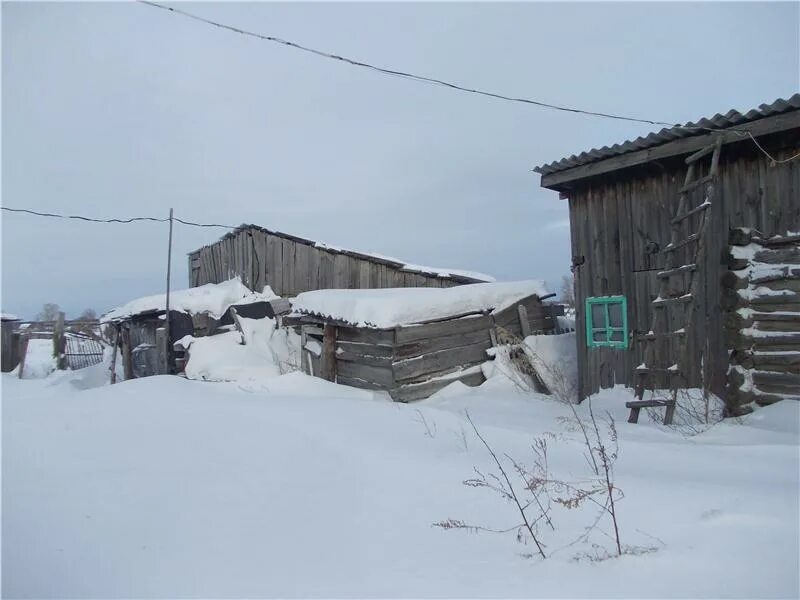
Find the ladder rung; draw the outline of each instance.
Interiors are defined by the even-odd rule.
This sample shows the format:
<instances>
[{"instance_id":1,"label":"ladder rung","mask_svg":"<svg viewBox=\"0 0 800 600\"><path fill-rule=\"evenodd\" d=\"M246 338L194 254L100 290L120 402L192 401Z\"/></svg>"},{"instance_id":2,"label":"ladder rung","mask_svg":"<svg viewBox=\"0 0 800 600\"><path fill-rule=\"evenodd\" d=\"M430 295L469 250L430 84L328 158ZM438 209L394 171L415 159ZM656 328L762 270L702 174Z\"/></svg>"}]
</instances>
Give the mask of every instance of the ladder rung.
<instances>
[{"instance_id":1,"label":"ladder rung","mask_svg":"<svg viewBox=\"0 0 800 600\"><path fill-rule=\"evenodd\" d=\"M687 245L698 240L700 236L699 233L694 233L689 236L685 239L675 243L671 243L666 246L662 251L662 253L667 253L675 251L682 247Z\"/></svg>"},{"instance_id":2,"label":"ladder rung","mask_svg":"<svg viewBox=\"0 0 800 600\"><path fill-rule=\"evenodd\" d=\"M685 193L697 188L707 183L708 183L714 179L714 175L708 175L696 180L691 182L685 185L680 189L679 193Z\"/></svg>"},{"instance_id":3,"label":"ladder rung","mask_svg":"<svg viewBox=\"0 0 800 600\"><path fill-rule=\"evenodd\" d=\"M692 209L687 212L672 219L671 224L677 224L697 213L703 211L711 205L707 200L700 205Z\"/></svg>"},{"instance_id":4,"label":"ladder rung","mask_svg":"<svg viewBox=\"0 0 800 600\"><path fill-rule=\"evenodd\" d=\"M685 164L689 165L690 164L709 154L715 150L716 144L713 144L696 152L685 159Z\"/></svg>"},{"instance_id":5,"label":"ladder rung","mask_svg":"<svg viewBox=\"0 0 800 600\"><path fill-rule=\"evenodd\" d=\"M684 265L676 268L658 272L657 275L658 278L667 278L675 275L693 271L697 269L697 265L694 263L690 264Z\"/></svg>"},{"instance_id":6,"label":"ladder rung","mask_svg":"<svg viewBox=\"0 0 800 600\"><path fill-rule=\"evenodd\" d=\"M657 339L675 337L680 337L685 335L685 330L678 330L678 331L663 333L649 333L639 336L638 339L640 341L652 341Z\"/></svg>"},{"instance_id":7,"label":"ladder rung","mask_svg":"<svg viewBox=\"0 0 800 600\"><path fill-rule=\"evenodd\" d=\"M692 299L692 294L688 293L678 297L658 298L652 301L652 305L656 308L662 307L667 304L672 303L689 303Z\"/></svg>"},{"instance_id":8,"label":"ladder rung","mask_svg":"<svg viewBox=\"0 0 800 600\"><path fill-rule=\"evenodd\" d=\"M643 367L639 366L636 370L639 375L645 375L649 373L665 373L671 375L680 375L682 374L679 369L667 368L659 368Z\"/></svg>"}]
</instances>

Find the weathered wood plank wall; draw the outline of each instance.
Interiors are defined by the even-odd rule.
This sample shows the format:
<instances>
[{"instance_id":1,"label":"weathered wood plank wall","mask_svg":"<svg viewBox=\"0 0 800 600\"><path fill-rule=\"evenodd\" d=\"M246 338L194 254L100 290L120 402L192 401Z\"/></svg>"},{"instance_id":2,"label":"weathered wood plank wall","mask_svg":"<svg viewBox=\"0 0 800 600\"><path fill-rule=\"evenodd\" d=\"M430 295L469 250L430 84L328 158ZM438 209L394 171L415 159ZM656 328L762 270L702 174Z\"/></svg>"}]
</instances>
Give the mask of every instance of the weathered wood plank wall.
<instances>
[{"instance_id":1,"label":"weathered wood plank wall","mask_svg":"<svg viewBox=\"0 0 800 600\"><path fill-rule=\"evenodd\" d=\"M488 359L487 350L493 346L493 331L499 326L521 337L524 330L541 333L552 333L556 327L555 317L564 312L561 305L543 305L537 297L533 296L495 314L474 314L431 322L386 329L357 328L337 323L335 336L336 382L359 388L388 391L394 400L406 402L427 397L456 379L468 385L478 385L485 380L478 367ZM307 327L309 323L322 326L324 319L310 316L290 317L286 322ZM521 311L527 317L523 325Z\"/></svg>"},{"instance_id":2,"label":"weathered wood plank wall","mask_svg":"<svg viewBox=\"0 0 800 600\"><path fill-rule=\"evenodd\" d=\"M260 292L267 284L280 296L292 296L305 291L320 289L344 289L402 287L448 287L478 281L465 277L453 276L447 277L404 270L403 263L317 246L311 241L275 233L253 226L243 226L215 243L190 253L188 259L190 286L194 287L208 283L220 283L238 275L246 286Z\"/></svg>"},{"instance_id":3,"label":"weathered wood plank wall","mask_svg":"<svg viewBox=\"0 0 800 600\"><path fill-rule=\"evenodd\" d=\"M634 369L643 362L643 345L635 337L649 330L652 320L652 301L658 295L656 273L665 266L665 255L659 251L669 243L671 219L685 172L683 156L576 183L569 193L570 218L577 312L576 322L579 371L579 392L581 398L618 383L632 386L636 383ZM720 279L727 270L723 257L727 253L728 229L742 227L756 229L767 237L800 230L800 160L774 165L750 143L723 145L718 180L706 235L706 254L702 269L703 284L694 305L694 321L686 349L691 367L686 384L700 387L703 378L714 393L724 394L728 364L727 349L722 332L722 312L720 308ZM584 306L586 297L624 294L628 298L629 349L586 348ZM760 142L778 161L800 152L800 144L796 130ZM679 264L686 264L691 249L686 248L681 252ZM700 373L701 353L705 358L706 373ZM670 352L671 348L660 348L660 352ZM683 325L672 323L673 330Z\"/></svg>"}]
</instances>

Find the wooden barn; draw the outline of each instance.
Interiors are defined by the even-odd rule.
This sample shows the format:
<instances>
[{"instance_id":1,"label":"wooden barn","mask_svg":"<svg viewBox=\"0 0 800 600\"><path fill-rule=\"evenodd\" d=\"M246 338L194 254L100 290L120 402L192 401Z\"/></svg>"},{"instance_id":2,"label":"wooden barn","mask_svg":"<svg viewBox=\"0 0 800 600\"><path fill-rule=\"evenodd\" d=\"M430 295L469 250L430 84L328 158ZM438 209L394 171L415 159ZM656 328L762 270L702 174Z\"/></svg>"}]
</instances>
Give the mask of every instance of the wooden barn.
<instances>
[{"instance_id":1,"label":"wooden barn","mask_svg":"<svg viewBox=\"0 0 800 600\"><path fill-rule=\"evenodd\" d=\"M261 291L267 284L280 297L290 297L306 291L321 289L349 289L416 287L434 287L439 288L471 283L491 281L491 277L475 273L446 269L438 269L413 265L389 258L336 248L299 237L273 231L254 225L242 225L215 243L191 252L188 258L190 287L226 281L237 276L252 290Z\"/></svg>"},{"instance_id":2,"label":"wooden barn","mask_svg":"<svg viewBox=\"0 0 800 600\"><path fill-rule=\"evenodd\" d=\"M736 111L654 133L635 140L590 151L536 168L543 187L559 192L569 203L577 324L580 398L616 384L634 387L641 396L647 388L701 387L724 399L730 416L746 412L751 401L763 404L800 396L800 135L800 93L743 114Z\"/></svg>"},{"instance_id":3,"label":"wooden barn","mask_svg":"<svg viewBox=\"0 0 800 600\"><path fill-rule=\"evenodd\" d=\"M293 313L283 319L284 326L295 326L301 331L302 371L342 384L367 389L387 391L394 400L404 402L425 398L454 381L477 387L485 380L481 365L491 358L487 353L492 347L536 333L542 334L555 333L557 326L556 316L564 313L561 305L544 305L542 299L549 297L540 281L479 284L447 289L326 290L301 294L293 302Z\"/></svg>"}]
</instances>

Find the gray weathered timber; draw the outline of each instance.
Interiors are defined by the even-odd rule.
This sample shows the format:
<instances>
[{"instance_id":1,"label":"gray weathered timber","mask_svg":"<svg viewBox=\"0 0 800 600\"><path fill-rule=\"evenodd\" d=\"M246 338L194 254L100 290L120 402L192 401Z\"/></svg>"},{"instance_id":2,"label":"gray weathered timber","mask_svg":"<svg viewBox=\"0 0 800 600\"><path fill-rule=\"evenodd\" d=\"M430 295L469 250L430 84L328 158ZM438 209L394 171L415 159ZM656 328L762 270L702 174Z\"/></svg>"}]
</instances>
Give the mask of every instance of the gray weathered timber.
<instances>
[{"instance_id":1,"label":"gray weathered timber","mask_svg":"<svg viewBox=\"0 0 800 600\"><path fill-rule=\"evenodd\" d=\"M486 315L474 315L451 320L419 325L400 326L395 331L395 338L398 345L425 339L435 338L445 335L487 330L493 325L491 318Z\"/></svg>"},{"instance_id":2,"label":"gray weathered timber","mask_svg":"<svg viewBox=\"0 0 800 600\"><path fill-rule=\"evenodd\" d=\"M463 333L456 333L452 335L446 335L430 338L421 339L416 341L402 344L398 344L395 348L395 357L400 360L448 349L471 345L477 345L491 342L490 334L488 329L479 329L479 330Z\"/></svg>"},{"instance_id":3,"label":"gray weathered timber","mask_svg":"<svg viewBox=\"0 0 800 600\"><path fill-rule=\"evenodd\" d=\"M445 372L452 368L475 364L487 360L486 352L491 346L491 341L487 338L484 342L460 347L443 350L396 362L393 365L394 378L398 381L416 379L426 375Z\"/></svg>"},{"instance_id":4,"label":"gray weathered timber","mask_svg":"<svg viewBox=\"0 0 800 600\"><path fill-rule=\"evenodd\" d=\"M578 171L554 173L562 183L569 179L568 191L577 312L576 325L580 398L584 398L612 384L636 385L636 366L644 362L644 335L650 330L658 290L657 273L664 270L671 232L670 222L685 182L686 156L713 143L713 136L696 136L667 147L657 146L641 154L629 153L614 160L577 167ZM705 249L696 270L702 281L690 300L694 324L686 341L686 386L704 387L723 398L730 392L728 331L737 308L750 307L762 314L800 311L800 288L786 280L800 279L797 244L786 231L797 231L800 218L800 160L775 165L749 141L728 143L727 136L721 153L713 199L706 211ZM587 298L620 294L627 298L629 341L627 349L587 348L584 304ZM735 292L745 284L730 269L749 267L749 259L727 264L721 259L729 254L729 243L744 244L772 240L759 254L765 263L784 265L768 272L762 271L750 285L765 281L772 290L785 290L785 297L765 296L746 301ZM755 133L760 144L775 158L782 161L800 152L800 114L797 110L767 124L764 118ZM678 266L686 264L696 248L690 242L674 250ZM680 345L667 337L657 350L662 356L673 357ZM562 191L567 189L550 177L543 177L542 185ZM687 229L695 232L702 214L690 215ZM695 162L706 177L709 159L705 155ZM671 332L685 326L672 312ZM769 331L795 331L768 325L762 328ZM658 381L660 387L667 387L666 375ZM703 201L694 196L689 207ZM679 298L666 298L663 302L677 302ZM686 193L699 194L700 187ZM784 340L785 348L795 342ZM753 342L765 348L767 342Z\"/></svg>"},{"instance_id":5,"label":"gray weathered timber","mask_svg":"<svg viewBox=\"0 0 800 600\"><path fill-rule=\"evenodd\" d=\"M238 275L245 285L260 293L267 284L280 296L293 296L305 291L327 289L409 287L446 287L482 281L466 276L409 271L403 263L380 257L318 245L313 241L251 225L243 225L215 243L191 252L188 258L190 286L194 287L208 283L219 283Z\"/></svg>"},{"instance_id":6,"label":"gray weathered timber","mask_svg":"<svg viewBox=\"0 0 800 600\"><path fill-rule=\"evenodd\" d=\"M380 345L394 346L395 341L395 330L385 330L365 328L347 327L341 327L338 333L337 339L342 342L353 342Z\"/></svg>"},{"instance_id":7,"label":"gray weathered timber","mask_svg":"<svg viewBox=\"0 0 800 600\"><path fill-rule=\"evenodd\" d=\"M467 386L474 387L482 384L485 380L483 373L479 370L473 370L473 371L463 375L451 377L443 377L420 383L401 385L392 389L390 392L391 397L396 401L401 402L408 402L423 399L428 397L437 391L455 381L459 381Z\"/></svg>"},{"instance_id":8,"label":"gray weathered timber","mask_svg":"<svg viewBox=\"0 0 800 600\"><path fill-rule=\"evenodd\" d=\"M563 314L563 307L555 305L543 305L535 295L520 300L517 304L495 314L456 315L431 322L380 330L326 319L317 315L291 315L285 322L306 332L314 326L316 338L320 337L322 327L336 329L335 354L337 383L368 389L388 391L395 400L404 402L424 398L451 382L459 380L468 385L478 385L485 379L479 366L490 358L486 351L497 343L494 334L496 316L515 315L516 327L520 328L520 312L525 313L524 320L537 323L536 331L554 332L555 328L555 315ZM313 371L316 376L325 376L317 371ZM526 307L523 312L518 307Z\"/></svg>"},{"instance_id":9,"label":"gray weathered timber","mask_svg":"<svg viewBox=\"0 0 800 600\"><path fill-rule=\"evenodd\" d=\"M391 368L387 367L382 367L346 361L341 361L338 365L338 373L341 377L363 379L361 380L372 382L390 388L393 384L393 373Z\"/></svg>"},{"instance_id":10,"label":"gray weathered timber","mask_svg":"<svg viewBox=\"0 0 800 600\"><path fill-rule=\"evenodd\" d=\"M341 357L346 354L355 357L364 356L378 358L392 359L394 355L394 350L392 346L388 345L381 345L353 342L347 342L337 338L336 349L336 354L337 358L342 359Z\"/></svg>"},{"instance_id":11,"label":"gray weathered timber","mask_svg":"<svg viewBox=\"0 0 800 600\"><path fill-rule=\"evenodd\" d=\"M2 372L10 372L16 367L20 360L19 349L19 336L18 329L19 321L15 319L3 319L0 323L0 332L2 336L2 346L0 349L0 358L2 362Z\"/></svg>"}]
</instances>

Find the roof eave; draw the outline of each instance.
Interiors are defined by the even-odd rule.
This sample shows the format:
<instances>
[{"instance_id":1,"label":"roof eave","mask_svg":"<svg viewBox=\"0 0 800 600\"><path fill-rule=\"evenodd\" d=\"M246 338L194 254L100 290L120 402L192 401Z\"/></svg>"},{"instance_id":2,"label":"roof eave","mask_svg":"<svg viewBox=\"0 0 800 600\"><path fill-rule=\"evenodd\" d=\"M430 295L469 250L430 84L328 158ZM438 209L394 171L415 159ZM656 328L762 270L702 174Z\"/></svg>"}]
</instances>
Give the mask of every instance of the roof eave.
<instances>
[{"instance_id":1,"label":"roof eave","mask_svg":"<svg viewBox=\"0 0 800 600\"><path fill-rule=\"evenodd\" d=\"M742 133L747 132L754 136L766 135L800 127L800 109L763 118L731 128L716 130L707 134L678 139L661 145L615 156L571 168L542 175L541 180L542 187L561 192L569 191L579 181L615 171L670 157L692 153L713 143L717 137L722 136L724 144L746 141L750 137ZM542 173L538 166L534 171Z\"/></svg>"}]
</instances>

